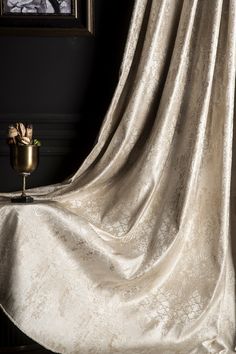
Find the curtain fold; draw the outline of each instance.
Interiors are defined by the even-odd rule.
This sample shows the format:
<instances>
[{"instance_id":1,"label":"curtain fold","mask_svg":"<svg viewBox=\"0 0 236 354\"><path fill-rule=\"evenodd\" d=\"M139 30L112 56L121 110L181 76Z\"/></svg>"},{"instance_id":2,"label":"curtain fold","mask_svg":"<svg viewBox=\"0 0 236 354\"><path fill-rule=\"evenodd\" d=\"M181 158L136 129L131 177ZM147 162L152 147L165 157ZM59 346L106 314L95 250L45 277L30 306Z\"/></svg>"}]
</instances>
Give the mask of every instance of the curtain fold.
<instances>
[{"instance_id":1,"label":"curtain fold","mask_svg":"<svg viewBox=\"0 0 236 354\"><path fill-rule=\"evenodd\" d=\"M236 28L235 0L136 0L117 87L100 132L96 145L74 176L61 184L34 189L38 204L21 206L7 204L3 194L0 212L1 220L0 263L1 304L4 310L21 329L44 346L61 353L102 354L176 354L233 353L235 336L235 285L229 234L231 169L235 79Z\"/></svg>"}]
</instances>

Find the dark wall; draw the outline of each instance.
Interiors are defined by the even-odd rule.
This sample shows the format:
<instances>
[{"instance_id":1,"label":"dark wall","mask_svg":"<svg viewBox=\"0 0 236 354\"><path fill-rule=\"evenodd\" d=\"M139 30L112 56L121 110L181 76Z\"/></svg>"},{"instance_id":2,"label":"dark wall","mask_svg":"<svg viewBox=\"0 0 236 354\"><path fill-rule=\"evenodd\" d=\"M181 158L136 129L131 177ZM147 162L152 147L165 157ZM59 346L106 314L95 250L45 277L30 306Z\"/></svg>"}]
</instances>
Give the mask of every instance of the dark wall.
<instances>
[{"instance_id":1,"label":"dark wall","mask_svg":"<svg viewBox=\"0 0 236 354\"><path fill-rule=\"evenodd\" d=\"M36 138L42 139L41 158L39 168L28 180L28 186L34 186L51 184L62 180L74 172L79 166L91 148L105 114L117 82L119 69L134 0L95 0L95 37L84 36L80 37L29 37L0 36L0 65L1 69L0 90L0 192L16 190L20 188L20 180L10 166L9 161L9 150L5 140L7 126L11 123L17 121L30 122L34 124Z\"/></svg>"}]
</instances>

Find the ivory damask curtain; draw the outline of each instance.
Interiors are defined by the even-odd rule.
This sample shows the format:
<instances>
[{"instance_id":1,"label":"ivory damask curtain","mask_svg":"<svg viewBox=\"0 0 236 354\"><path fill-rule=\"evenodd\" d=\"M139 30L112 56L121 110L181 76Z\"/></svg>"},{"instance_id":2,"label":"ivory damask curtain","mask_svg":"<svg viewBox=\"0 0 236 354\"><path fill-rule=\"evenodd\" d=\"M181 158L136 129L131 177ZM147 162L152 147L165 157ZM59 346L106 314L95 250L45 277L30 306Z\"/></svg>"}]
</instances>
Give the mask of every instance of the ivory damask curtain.
<instances>
[{"instance_id":1,"label":"ivory damask curtain","mask_svg":"<svg viewBox=\"0 0 236 354\"><path fill-rule=\"evenodd\" d=\"M2 194L0 213L0 237L1 265L0 273L1 301L3 309L22 330L41 344L59 353L98 354L179 354L234 353L235 317L234 273L231 254L229 228L229 211L234 100L236 28L236 0L136 0L118 85L94 149L73 177L62 184L35 189L38 202L32 205L11 205Z\"/></svg>"}]
</instances>

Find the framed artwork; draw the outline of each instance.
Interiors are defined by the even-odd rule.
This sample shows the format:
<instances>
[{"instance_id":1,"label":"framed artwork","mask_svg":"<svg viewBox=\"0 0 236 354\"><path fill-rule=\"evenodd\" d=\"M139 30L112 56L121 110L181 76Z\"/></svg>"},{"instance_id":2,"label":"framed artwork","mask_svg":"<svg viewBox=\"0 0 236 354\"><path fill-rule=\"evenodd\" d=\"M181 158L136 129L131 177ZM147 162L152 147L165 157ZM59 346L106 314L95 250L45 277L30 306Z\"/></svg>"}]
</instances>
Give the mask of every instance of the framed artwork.
<instances>
[{"instance_id":1,"label":"framed artwork","mask_svg":"<svg viewBox=\"0 0 236 354\"><path fill-rule=\"evenodd\" d=\"M67 35L94 34L94 0L0 0L0 34L29 35L47 35L51 36L58 35Z\"/></svg>"}]
</instances>

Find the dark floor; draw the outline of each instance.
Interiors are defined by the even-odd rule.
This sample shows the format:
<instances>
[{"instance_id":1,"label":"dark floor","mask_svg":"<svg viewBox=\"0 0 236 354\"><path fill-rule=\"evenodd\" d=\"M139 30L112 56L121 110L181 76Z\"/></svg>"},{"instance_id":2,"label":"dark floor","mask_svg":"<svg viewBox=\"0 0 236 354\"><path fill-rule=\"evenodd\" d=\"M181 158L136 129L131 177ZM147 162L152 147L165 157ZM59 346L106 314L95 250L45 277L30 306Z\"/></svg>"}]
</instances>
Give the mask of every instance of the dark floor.
<instances>
[{"instance_id":1,"label":"dark floor","mask_svg":"<svg viewBox=\"0 0 236 354\"><path fill-rule=\"evenodd\" d=\"M38 344L34 344L32 345L21 346L11 347L4 347L0 348L0 353L9 353L30 354L40 354L53 353L43 348L39 345Z\"/></svg>"},{"instance_id":2,"label":"dark floor","mask_svg":"<svg viewBox=\"0 0 236 354\"><path fill-rule=\"evenodd\" d=\"M5 353L34 354L39 354L54 353L44 348L27 336L16 327L4 313L0 309L0 354Z\"/></svg>"}]
</instances>

